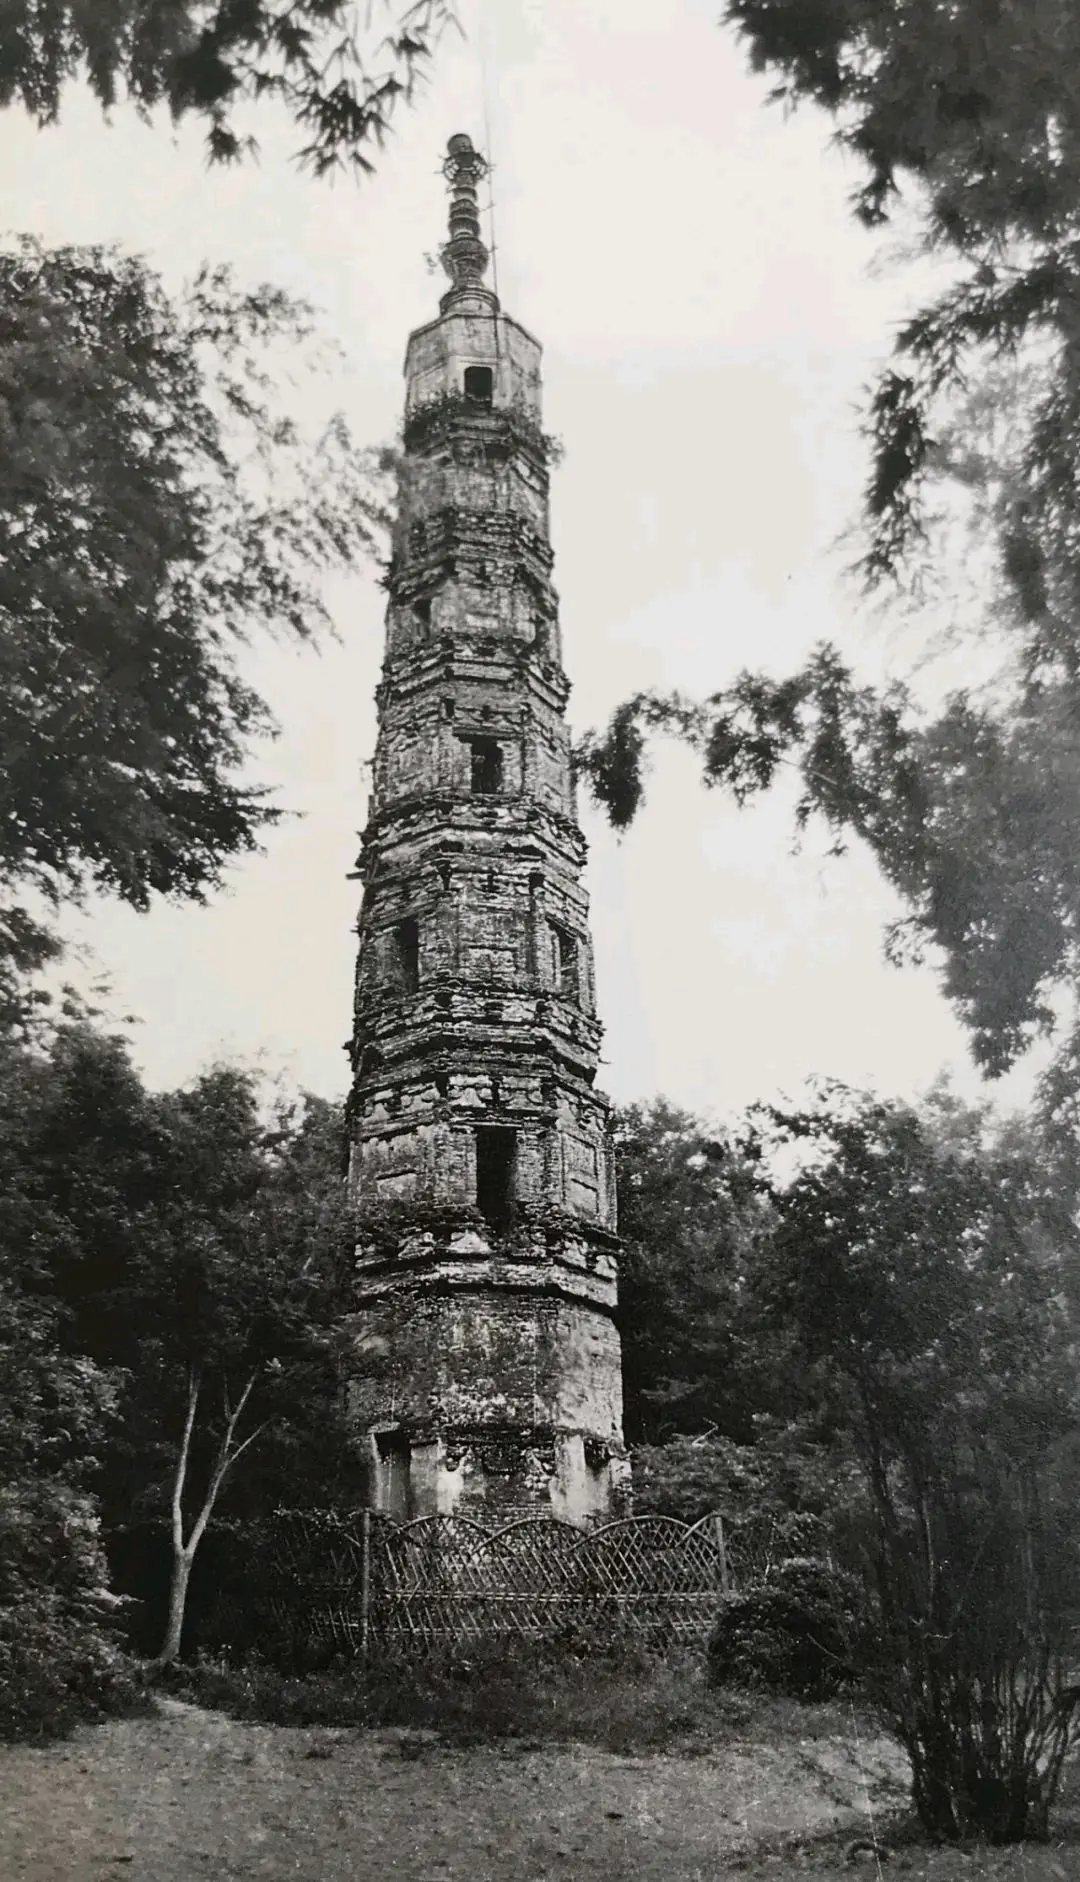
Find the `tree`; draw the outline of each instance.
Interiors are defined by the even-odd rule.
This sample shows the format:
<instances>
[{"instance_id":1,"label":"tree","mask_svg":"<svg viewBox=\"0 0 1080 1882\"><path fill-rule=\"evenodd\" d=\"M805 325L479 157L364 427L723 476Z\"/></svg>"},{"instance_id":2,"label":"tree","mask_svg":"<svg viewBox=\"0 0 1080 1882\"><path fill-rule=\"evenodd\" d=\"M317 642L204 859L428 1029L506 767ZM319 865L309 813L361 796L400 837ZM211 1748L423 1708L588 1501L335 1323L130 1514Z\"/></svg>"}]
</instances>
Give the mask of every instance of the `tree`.
<instances>
[{"instance_id":1,"label":"tree","mask_svg":"<svg viewBox=\"0 0 1080 1882\"><path fill-rule=\"evenodd\" d=\"M84 1356L64 1351L61 1336L63 1310L50 1288L50 1266L69 1239L68 1225L36 1194L29 1153L48 1068L7 1036L0 1034L0 1626L0 1738L62 1734L73 1722L125 1703L131 1689L113 1631L118 1603L110 1588L95 1490L104 1447L116 1426L121 1378Z\"/></svg>"},{"instance_id":2,"label":"tree","mask_svg":"<svg viewBox=\"0 0 1080 1882\"><path fill-rule=\"evenodd\" d=\"M382 146L400 103L410 101L445 29L456 20L450 0L405 0L391 8L386 36L368 52L362 43L357 9L351 0L290 0L276 7L261 0L180 0L166 7L138 0L100 0L91 8L65 0L46 9L29 0L15 0L6 8L0 44L0 105L20 101L40 125L56 121L66 88L83 77L106 113L126 97L145 118L164 104L175 122L191 115L206 122L209 160L231 163L257 151L256 140L237 129L237 115L248 105L270 98L282 103L303 139L298 159L318 176L347 164L363 173L373 169L371 150Z\"/></svg>"},{"instance_id":3,"label":"tree","mask_svg":"<svg viewBox=\"0 0 1080 1882\"><path fill-rule=\"evenodd\" d=\"M954 264L951 281L896 337L894 367L884 372L871 402L870 423L874 454L867 495L870 573L889 573L909 549L919 522L918 486L934 462L934 420L943 398L962 390L1001 363L1038 356L1044 384L1027 429L1030 443L1066 474L1067 433L1080 417L1080 363L1076 358L1073 310L1080 278L1080 22L1069 0L959 0L957 5L892 5L883 0L729 0L725 15L748 46L754 68L776 76L773 98L793 105L810 99L834 117L839 141L866 170L852 205L859 219L873 227L906 210L915 221L920 245ZM1047 509L1041 520L1051 531L1067 522ZM1057 488L1057 500L1071 503L1072 478ZM1058 545L1073 562L1064 528Z\"/></svg>"},{"instance_id":4,"label":"tree","mask_svg":"<svg viewBox=\"0 0 1080 1882\"><path fill-rule=\"evenodd\" d=\"M718 1139L691 1116L660 1100L649 1106L630 1106L616 1114L615 1138L618 1211L623 1250L620 1263L619 1320L622 1345L626 1435L631 1443L652 1443L675 1432L698 1433L710 1425L735 1438L748 1436L761 1369L748 1353L738 1305L753 1236L762 1232L764 1211L736 1142Z\"/></svg>"},{"instance_id":5,"label":"tree","mask_svg":"<svg viewBox=\"0 0 1080 1882\"><path fill-rule=\"evenodd\" d=\"M956 1111L925 1121L906 1108L832 1093L821 1110L772 1117L779 1140L802 1147L803 1167L793 1181L776 1187L777 1232L754 1281L761 1308L789 1344L809 1391L846 1432L860 1466L873 1516L867 1554L881 1618L870 1676L912 1763L915 1804L927 1829L949 1838L977 1833L1008 1842L1044 1831L1066 1754L1077 1737L1068 1650L1074 1624L1075 1462L1071 1455L1077 1408L1073 1341L1061 1312L1059 1267L1047 1259L1040 1223L1041 1182L1016 1147L989 1143L981 1130L958 1131Z\"/></svg>"},{"instance_id":6,"label":"tree","mask_svg":"<svg viewBox=\"0 0 1080 1882\"><path fill-rule=\"evenodd\" d=\"M1003 1072L1034 1038L1057 1024L1056 990L1080 988L1080 956L1076 940L1080 893L1074 858L1080 820L1079 751L1072 699L1040 689L1030 700L1003 714L956 694L936 719L918 723L906 691L860 687L834 649L821 648L801 672L780 681L749 672L698 706L674 697L640 696L619 708L603 740L586 740L579 759L616 828L629 825L643 796L644 727L670 729L700 752L706 784L728 788L742 805L791 768L799 778L798 828L821 816L840 850L852 836L864 841L909 912L886 933L887 954L895 963L933 958L940 963L944 990L969 1028L974 1058L991 1076Z\"/></svg>"},{"instance_id":7,"label":"tree","mask_svg":"<svg viewBox=\"0 0 1080 1882\"><path fill-rule=\"evenodd\" d=\"M811 101L834 116L838 140L865 170L852 207L871 226L898 218L910 244L945 264L946 284L899 331L865 413L870 450L860 567L870 587L943 598L945 566L978 570L978 592L963 597L965 633L979 632L1000 650L999 680L980 696L967 690L926 708L902 685L885 692L863 687L835 648L821 648L800 672L783 678L748 673L701 703L647 694L622 703L602 739L586 739L580 760L616 828L627 827L640 800L647 734L661 728L689 741L701 755L705 779L744 801L792 765L801 779L800 825L820 813L838 842L861 837L911 911L886 941L893 956L941 960L947 993L970 1028L975 1058L991 1075L1003 1071L1038 1033L1077 1026L1080 790L1080 662L1076 624L1080 615L1080 352L1075 341L1080 267L1080 22L1068 0L960 0L950 7L872 0L730 0L725 14L787 105ZM1074 1018L1060 1021L1063 994Z\"/></svg>"},{"instance_id":8,"label":"tree","mask_svg":"<svg viewBox=\"0 0 1080 1882\"><path fill-rule=\"evenodd\" d=\"M311 310L273 288L239 291L226 270L205 270L178 300L142 262L102 249L46 249L26 239L0 254L0 745L0 976L12 1011L25 976L57 946L38 910L98 887L144 909L154 895L203 899L230 860L252 849L276 813L263 792L239 779L253 736L273 730L268 710L236 670L235 648L259 632L283 632L308 640L329 627L318 578L373 552L382 515L373 455L356 449L342 421L306 430L282 404L280 356L313 369Z\"/></svg>"},{"instance_id":9,"label":"tree","mask_svg":"<svg viewBox=\"0 0 1080 1882\"><path fill-rule=\"evenodd\" d=\"M320 1100L269 1096L251 1075L225 1067L207 1073L182 1092L155 1094L144 1089L124 1042L83 1025L57 1029L46 1046L8 1043L10 1101L0 1112L0 1153L26 1265L30 1261L56 1375L109 1382L113 1415L94 1479L106 1536L122 1567L132 1533L169 1531L171 1601L157 1659L164 1664L178 1649L192 1567L228 1493L232 1514L256 1519L283 1502L335 1500L352 1467L339 1384L335 1326L341 1261L348 1239L347 1197L340 1170L341 1110ZM156 1608L156 1590L127 1563L121 1584Z\"/></svg>"},{"instance_id":10,"label":"tree","mask_svg":"<svg viewBox=\"0 0 1080 1882\"><path fill-rule=\"evenodd\" d=\"M318 1168L312 1142L324 1148L332 1108L315 1105L315 1118L290 1111L266 1123L260 1119L258 1088L248 1075L222 1067L202 1076L189 1091L167 1095L153 1105L162 1134L162 1191L140 1219L138 1240L111 1291L111 1346L124 1325L129 1379L120 1445L138 1510L168 1510L172 1563L168 1619L154 1666L165 1666L179 1653L192 1567L227 1483L252 1445L294 1427L284 1462L295 1466L303 1434L324 1453L313 1480L325 1484L342 1445L344 1425L338 1396L334 1314L347 1221L345 1192L336 1166ZM279 1467L278 1486L294 1501L296 1492Z\"/></svg>"}]
</instances>

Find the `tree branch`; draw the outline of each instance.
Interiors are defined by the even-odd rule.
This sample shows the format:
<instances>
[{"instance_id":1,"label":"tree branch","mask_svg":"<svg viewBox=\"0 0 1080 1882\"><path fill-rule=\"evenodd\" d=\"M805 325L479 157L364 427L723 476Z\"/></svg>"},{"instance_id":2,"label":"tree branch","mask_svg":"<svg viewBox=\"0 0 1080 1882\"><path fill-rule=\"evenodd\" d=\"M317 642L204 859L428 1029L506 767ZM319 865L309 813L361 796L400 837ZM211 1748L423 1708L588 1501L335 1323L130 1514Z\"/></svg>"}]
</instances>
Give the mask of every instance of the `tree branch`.
<instances>
[{"instance_id":1,"label":"tree branch","mask_svg":"<svg viewBox=\"0 0 1080 1882\"><path fill-rule=\"evenodd\" d=\"M271 1421L265 1419L246 1439L234 1447L235 1431L262 1369L258 1366L248 1378L235 1407L228 1415L225 1430L200 1512L192 1529L187 1546L188 1555L194 1555L208 1524L224 1479L229 1469ZM223 1387L226 1410L229 1404L227 1387Z\"/></svg>"},{"instance_id":2,"label":"tree branch","mask_svg":"<svg viewBox=\"0 0 1080 1882\"><path fill-rule=\"evenodd\" d=\"M176 1549L182 1552L184 1548L182 1506L182 1499L190 1453L191 1442L200 1390L200 1378L197 1369L193 1365L188 1372L188 1400L180 1452L174 1477L172 1501L172 1534Z\"/></svg>"}]
</instances>

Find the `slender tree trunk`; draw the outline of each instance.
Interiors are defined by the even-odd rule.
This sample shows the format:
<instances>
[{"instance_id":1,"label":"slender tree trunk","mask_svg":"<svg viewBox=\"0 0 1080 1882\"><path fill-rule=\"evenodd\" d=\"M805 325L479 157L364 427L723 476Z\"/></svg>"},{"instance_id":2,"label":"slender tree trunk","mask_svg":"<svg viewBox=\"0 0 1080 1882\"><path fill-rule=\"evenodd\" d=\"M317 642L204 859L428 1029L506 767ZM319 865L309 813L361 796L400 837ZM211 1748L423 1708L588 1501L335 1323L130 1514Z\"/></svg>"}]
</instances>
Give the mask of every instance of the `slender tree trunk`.
<instances>
[{"instance_id":1,"label":"slender tree trunk","mask_svg":"<svg viewBox=\"0 0 1080 1882\"><path fill-rule=\"evenodd\" d=\"M190 1577L195 1555L207 1527L227 1471L266 1426L262 1423L239 1444L235 1443L235 1433L259 1373L253 1372L244 1387L234 1410L230 1405L227 1387L225 1393L225 1429L203 1503L186 1539L184 1533L183 1502L192 1438L200 1392L200 1374L193 1368L189 1373L185 1422L172 1490L172 1566L168 1620L162 1647L149 1664L149 1672L158 1672L177 1658L182 1636Z\"/></svg>"},{"instance_id":2,"label":"slender tree trunk","mask_svg":"<svg viewBox=\"0 0 1080 1882\"><path fill-rule=\"evenodd\" d=\"M193 1555L182 1549L178 1556L174 1554L171 1574L168 1619L163 1643L152 1665L157 1670L169 1664L178 1657L179 1653L186 1609L186 1602Z\"/></svg>"}]
</instances>

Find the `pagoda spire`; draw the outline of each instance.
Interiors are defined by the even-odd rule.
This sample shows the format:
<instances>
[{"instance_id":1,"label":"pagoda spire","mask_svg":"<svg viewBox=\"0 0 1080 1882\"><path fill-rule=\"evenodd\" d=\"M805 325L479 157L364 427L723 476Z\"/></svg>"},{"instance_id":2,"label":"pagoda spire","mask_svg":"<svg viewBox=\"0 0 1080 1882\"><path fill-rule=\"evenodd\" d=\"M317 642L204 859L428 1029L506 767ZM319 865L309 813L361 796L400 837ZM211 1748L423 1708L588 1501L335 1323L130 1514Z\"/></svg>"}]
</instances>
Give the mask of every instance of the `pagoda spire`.
<instances>
[{"instance_id":1,"label":"pagoda spire","mask_svg":"<svg viewBox=\"0 0 1080 1882\"><path fill-rule=\"evenodd\" d=\"M481 237L478 185L488 173L489 165L466 133L457 133L449 139L443 171L450 188L448 239L441 252L443 266L453 285L440 301L440 309L444 313L467 300L481 300L487 309L498 310L498 298L483 280L489 261L489 251Z\"/></svg>"}]
</instances>

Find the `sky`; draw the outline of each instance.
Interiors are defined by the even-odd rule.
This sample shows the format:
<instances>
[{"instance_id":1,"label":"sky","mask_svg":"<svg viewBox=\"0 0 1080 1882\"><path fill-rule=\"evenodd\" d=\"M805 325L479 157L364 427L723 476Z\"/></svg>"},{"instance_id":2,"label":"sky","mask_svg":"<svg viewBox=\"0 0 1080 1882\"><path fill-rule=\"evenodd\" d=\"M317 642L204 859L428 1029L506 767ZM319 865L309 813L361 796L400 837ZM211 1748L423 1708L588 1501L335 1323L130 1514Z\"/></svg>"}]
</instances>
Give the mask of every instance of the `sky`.
<instances>
[{"instance_id":1,"label":"sky","mask_svg":"<svg viewBox=\"0 0 1080 1882\"><path fill-rule=\"evenodd\" d=\"M373 179L317 182L296 170L292 126L259 108L260 161L230 171L206 168L198 127L144 126L122 108L107 125L91 99L72 93L57 127L41 131L15 109L0 115L3 225L54 242L114 242L144 255L175 287L205 260L231 262L243 283L270 280L316 303L346 358L319 395L344 410L358 438L377 445L399 424L406 334L435 315L442 283L427 259L445 237L446 196L440 166L448 135L463 129L490 152L499 295L544 345L545 425L566 447L552 484L553 540L575 734L643 686L711 693L748 666L783 674L821 640L834 641L868 680L909 669L915 642L869 608L845 572L866 454L858 431L860 398L917 286L849 216L853 177L819 113L782 114L730 34L717 28L718 0L461 0L466 37L446 40L428 83L387 144ZM702 788L690 755L671 746L656 753L644 813L621 840L583 803L603 1045L602 1084L619 1103L658 1097L718 1120L822 1076L910 1098L947 1068L963 1091L976 1094L963 1034L930 968L894 970L883 959L883 927L902 910L864 852L832 858L820 833L795 853L790 783L748 811ZM292 813L207 908L158 906L146 916L106 903L69 922L75 980L108 979L110 1011L134 1016L133 1052L153 1086L178 1085L218 1058L242 1059L330 1097L344 1092L358 893L351 881L375 736L373 693L382 656L382 594L373 568L327 588L340 640L318 652L264 645L245 659L245 673L274 707L282 735L257 755L256 771Z\"/></svg>"}]
</instances>

